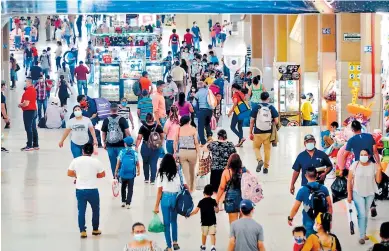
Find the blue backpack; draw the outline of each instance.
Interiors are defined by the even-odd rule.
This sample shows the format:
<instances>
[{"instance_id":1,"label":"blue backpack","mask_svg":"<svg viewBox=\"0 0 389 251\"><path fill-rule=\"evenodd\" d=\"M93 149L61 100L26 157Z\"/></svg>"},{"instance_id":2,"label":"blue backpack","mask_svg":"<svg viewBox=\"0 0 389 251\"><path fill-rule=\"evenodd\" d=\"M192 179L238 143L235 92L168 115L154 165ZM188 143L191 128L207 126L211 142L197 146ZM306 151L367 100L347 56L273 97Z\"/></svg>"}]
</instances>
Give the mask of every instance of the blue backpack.
<instances>
[{"instance_id":1,"label":"blue backpack","mask_svg":"<svg viewBox=\"0 0 389 251\"><path fill-rule=\"evenodd\" d=\"M189 191L184 187L182 174L182 170L181 165L178 170L179 178L180 176L181 187L181 191L177 194L175 209L177 213L183 216L188 217L193 210L194 206L193 200Z\"/></svg>"},{"instance_id":2,"label":"blue backpack","mask_svg":"<svg viewBox=\"0 0 389 251\"><path fill-rule=\"evenodd\" d=\"M136 158L136 154L134 150L132 149L124 149L125 153L122 158L119 172L119 176L124 179L131 179L136 177L136 165L137 161Z\"/></svg>"}]
</instances>

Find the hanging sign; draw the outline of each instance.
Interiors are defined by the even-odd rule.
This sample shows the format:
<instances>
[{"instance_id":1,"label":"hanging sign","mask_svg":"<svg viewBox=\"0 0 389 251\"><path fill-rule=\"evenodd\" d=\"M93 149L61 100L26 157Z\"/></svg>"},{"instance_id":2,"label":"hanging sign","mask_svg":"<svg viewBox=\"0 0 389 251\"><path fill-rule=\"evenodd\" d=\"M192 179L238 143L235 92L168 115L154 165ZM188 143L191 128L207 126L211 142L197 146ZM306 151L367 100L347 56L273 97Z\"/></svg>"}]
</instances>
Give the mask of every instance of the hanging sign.
<instances>
[{"instance_id":1,"label":"hanging sign","mask_svg":"<svg viewBox=\"0 0 389 251\"><path fill-rule=\"evenodd\" d=\"M344 41L351 42L360 42L361 40L361 35L358 33L344 33L343 36Z\"/></svg>"},{"instance_id":2,"label":"hanging sign","mask_svg":"<svg viewBox=\"0 0 389 251\"><path fill-rule=\"evenodd\" d=\"M298 80L300 79L300 75L299 71L300 65L280 65L278 69L279 75L278 79L281 81L294 80Z\"/></svg>"},{"instance_id":3,"label":"hanging sign","mask_svg":"<svg viewBox=\"0 0 389 251\"><path fill-rule=\"evenodd\" d=\"M368 45L370 46L364 46L364 52L367 53L371 53L372 51L372 46Z\"/></svg>"}]
</instances>

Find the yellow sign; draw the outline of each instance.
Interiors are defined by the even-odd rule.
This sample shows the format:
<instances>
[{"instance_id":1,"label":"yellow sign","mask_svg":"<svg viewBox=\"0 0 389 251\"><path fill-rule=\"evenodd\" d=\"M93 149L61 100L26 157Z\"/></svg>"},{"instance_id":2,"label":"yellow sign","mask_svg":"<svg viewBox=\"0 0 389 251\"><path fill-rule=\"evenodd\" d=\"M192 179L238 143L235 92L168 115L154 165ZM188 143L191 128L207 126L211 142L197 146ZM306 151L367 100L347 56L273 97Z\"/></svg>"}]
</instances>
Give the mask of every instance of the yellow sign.
<instances>
[{"instance_id":1,"label":"yellow sign","mask_svg":"<svg viewBox=\"0 0 389 251\"><path fill-rule=\"evenodd\" d=\"M350 88L359 88L360 84L361 69L360 62L349 62L348 67L348 84Z\"/></svg>"}]
</instances>

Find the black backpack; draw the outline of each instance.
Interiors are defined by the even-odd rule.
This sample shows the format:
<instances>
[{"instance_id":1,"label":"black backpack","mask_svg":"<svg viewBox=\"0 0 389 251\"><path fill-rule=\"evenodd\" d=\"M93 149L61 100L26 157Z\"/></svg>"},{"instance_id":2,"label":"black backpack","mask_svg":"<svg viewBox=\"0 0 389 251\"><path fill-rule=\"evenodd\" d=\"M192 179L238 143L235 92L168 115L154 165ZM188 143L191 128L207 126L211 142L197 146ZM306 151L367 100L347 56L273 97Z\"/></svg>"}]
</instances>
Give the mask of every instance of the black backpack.
<instances>
[{"instance_id":1,"label":"black backpack","mask_svg":"<svg viewBox=\"0 0 389 251\"><path fill-rule=\"evenodd\" d=\"M315 219L319 213L326 213L328 210L328 204L326 200L326 194L320 189L322 185L321 184L316 188L310 187L312 186L306 185L306 186L310 191L309 199L310 203L310 208L307 213L311 218L312 220L316 220Z\"/></svg>"}]
</instances>

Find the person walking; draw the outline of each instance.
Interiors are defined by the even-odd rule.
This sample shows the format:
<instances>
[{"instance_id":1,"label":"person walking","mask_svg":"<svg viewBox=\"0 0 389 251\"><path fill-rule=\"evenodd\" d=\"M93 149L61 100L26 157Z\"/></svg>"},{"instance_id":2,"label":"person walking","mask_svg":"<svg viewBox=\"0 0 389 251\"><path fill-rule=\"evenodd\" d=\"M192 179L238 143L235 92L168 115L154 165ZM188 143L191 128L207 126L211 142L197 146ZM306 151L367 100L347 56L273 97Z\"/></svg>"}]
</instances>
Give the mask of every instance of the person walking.
<instances>
[{"instance_id":1,"label":"person walking","mask_svg":"<svg viewBox=\"0 0 389 251\"><path fill-rule=\"evenodd\" d=\"M314 226L316 217L318 212L324 213L328 213L332 214L332 201L328 189L324 185L320 184L316 181L317 175L318 174L315 167L309 167L305 173L305 177L307 181L306 185L302 186L296 195L296 199L294 204L288 217L288 224L292 227L294 217L297 213L302 203L303 205L303 209L302 213L303 217L302 221L304 226L306 230L306 237L308 237L312 234L315 234ZM313 204L313 200L319 197L313 197L316 196L312 193L320 194L323 200L316 199L316 204ZM316 210L320 210L319 212Z\"/></svg>"},{"instance_id":2,"label":"person walking","mask_svg":"<svg viewBox=\"0 0 389 251\"><path fill-rule=\"evenodd\" d=\"M133 240L127 243L124 248L123 251L159 251L160 249L156 242L148 239L148 235L146 233L146 228L144 224L139 222L137 222L133 224L132 229L132 236Z\"/></svg>"},{"instance_id":3,"label":"person walking","mask_svg":"<svg viewBox=\"0 0 389 251\"><path fill-rule=\"evenodd\" d=\"M67 108L67 101L70 96L68 90L70 91L71 95L73 95L72 89L70 87L69 83L64 79L64 75L60 75L60 80L57 86L56 93L55 95L59 97L60 101L60 105L65 109Z\"/></svg>"},{"instance_id":4,"label":"person walking","mask_svg":"<svg viewBox=\"0 0 389 251\"><path fill-rule=\"evenodd\" d=\"M121 100L121 103L119 104L118 111L119 116L120 116L126 119L126 120L130 120L132 126L132 130L134 130L134 124L133 115L132 117L130 106L128 106L127 98L123 97Z\"/></svg>"},{"instance_id":5,"label":"person walking","mask_svg":"<svg viewBox=\"0 0 389 251\"><path fill-rule=\"evenodd\" d=\"M174 142L177 136L178 132L180 128L180 118L178 114L178 110L177 106L173 105L170 110L168 119L167 120L164 127L164 133L166 136L166 147L167 153L174 154Z\"/></svg>"},{"instance_id":6,"label":"person walking","mask_svg":"<svg viewBox=\"0 0 389 251\"><path fill-rule=\"evenodd\" d=\"M88 35L88 38L91 34L93 22L93 17L89 15L88 15L86 19L87 37Z\"/></svg>"},{"instance_id":7,"label":"person walking","mask_svg":"<svg viewBox=\"0 0 389 251\"><path fill-rule=\"evenodd\" d=\"M89 118L82 115L82 111L80 106L76 104L73 109L74 118L69 119L67 123L66 128L62 137L59 143L59 147L62 148L65 140L69 134L72 134L70 138L71 142L70 146L73 157L74 158L80 157L82 154L82 150L85 144L89 143L89 139L88 130L91 134L93 139L93 146L97 148L97 141L93 124Z\"/></svg>"},{"instance_id":8,"label":"person walking","mask_svg":"<svg viewBox=\"0 0 389 251\"><path fill-rule=\"evenodd\" d=\"M238 114L242 111L239 110L239 103L245 102L245 96L241 91L241 87L237 84L233 84L231 88L233 95L233 105L228 114L228 118L229 117L233 114L230 127L232 131L236 135L238 136L239 141L236 147L241 147L245 141L246 140L243 136L243 118L239 118ZM249 109L249 107L246 108ZM235 128L238 127L238 129Z\"/></svg>"},{"instance_id":9,"label":"person walking","mask_svg":"<svg viewBox=\"0 0 389 251\"><path fill-rule=\"evenodd\" d=\"M171 75L174 82L175 83L176 83L178 90L178 92L184 92L184 89L185 85L184 85L186 77L186 73L184 69L180 66L180 62L178 61L175 62L175 66L171 71Z\"/></svg>"},{"instance_id":10,"label":"person walking","mask_svg":"<svg viewBox=\"0 0 389 251\"><path fill-rule=\"evenodd\" d=\"M78 15L76 22L78 33L78 37L81 38L82 36L82 25L83 15Z\"/></svg>"},{"instance_id":11,"label":"person walking","mask_svg":"<svg viewBox=\"0 0 389 251\"><path fill-rule=\"evenodd\" d=\"M221 199L224 192L225 194L224 205L226 213L228 213L229 219L230 224L238 219L240 210L239 207L242 200L241 187L241 181L242 173L247 172L246 168L242 164L241 158L238 153L234 153L230 155L230 156L226 167L222 174L221 180L216 197L216 199L218 206Z\"/></svg>"},{"instance_id":12,"label":"person walking","mask_svg":"<svg viewBox=\"0 0 389 251\"><path fill-rule=\"evenodd\" d=\"M41 66L43 74L45 78L48 78L50 70L51 70L51 63L50 56L48 55L46 50L43 50L42 54L39 58L39 62Z\"/></svg>"},{"instance_id":13,"label":"person walking","mask_svg":"<svg viewBox=\"0 0 389 251\"><path fill-rule=\"evenodd\" d=\"M170 109L174 102L176 97L177 97L179 91L177 87L177 84L172 80L172 76L169 75L167 78L167 81L163 88L163 96L165 100L165 109L167 116L169 113Z\"/></svg>"},{"instance_id":14,"label":"person walking","mask_svg":"<svg viewBox=\"0 0 389 251\"><path fill-rule=\"evenodd\" d=\"M67 176L76 178L76 196L78 204L78 223L81 235L81 238L87 238L85 222L85 218L87 203L89 203L92 209L92 235L96 236L101 235L101 231L99 230L100 216L100 203L99 192L97 187L98 179L105 177L105 172L102 163L97 159L91 157L94 151L94 148L92 144L86 143L82 149L82 156L73 159L68 169Z\"/></svg>"},{"instance_id":15,"label":"person walking","mask_svg":"<svg viewBox=\"0 0 389 251\"><path fill-rule=\"evenodd\" d=\"M347 180L347 184L348 196L347 200L350 204L353 200L357 211L358 225L360 236L359 244L365 244L365 240L369 239L366 234L368 219L368 213L369 209L372 204L375 194L378 193L378 188L377 184L381 183L382 177L382 170L381 166L374 162L374 159L369 149L365 149L360 151L359 157L359 161L353 162L350 168Z\"/></svg>"},{"instance_id":16,"label":"person walking","mask_svg":"<svg viewBox=\"0 0 389 251\"><path fill-rule=\"evenodd\" d=\"M224 129L220 129L217 134L217 140L209 143L205 151L209 151L211 153L212 159L210 179L210 183L212 186L214 193L217 193L221 180L223 172L227 165L229 157L234 153L236 153L236 149L233 143L227 140L227 133Z\"/></svg>"},{"instance_id":17,"label":"person walking","mask_svg":"<svg viewBox=\"0 0 389 251\"><path fill-rule=\"evenodd\" d=\"M186 34L184 36L184 40L186 43L186 45L188 49L194 45L194 37L189 28L186 29Z\"/></svg>"},{"instance_id":18,"label":"person walking","mask_svg":"<svg viewBox=\"0 0 389 251\"><path fill-rule=\"evenodd\" d=\"M180 118L180 127L174 143L174 153L179 157L179 161L182 167L183 172L189 188L190 193L194 192L195 169L200 152L197 133L196 128L192 126L190 122L191 122L190 117L186 116Z\"/></svg>"},{"instance_id":19,"label":"person walking","mask_svg":"<svg viewBox=\"0 0 389 251\"><path fill-rule=\"evenodd\" d=\"M55 52L55 56L56 64L57 72L61 67L61 60L63 51L62 50L62 42L60 41L57 42L57 47Z\"/></svg>"},{"instance_id":20,"label":"person walking","mask_svg":"<svg viewBox=\"0 0 389 251\"><path fill-rule=\"evenodd\" d=\"M178 113L180 117L187 116L191 117L191 113L194 113L194 110L192 105L190 102L186 101L185 93L184 92L180 92L178 96L178 101L177 101L172 105L175 105L178 109Z\"/></svg>"},{"instance_id":21,"label":"person walking","mask_svg":"<svg viewBox=\"0 0 389 251\"><path fill-rule=\"evenodd\" d=\"M250 131L250 139L253 140L253 146L256 157L258 161L256 171L260 172L264 164L263 174L267 174L270 162L271 146L270 138L272 130L272 126L278 125L279 119L279 115L277 111L274 106L269 104L270 100L270 96L268 92L261 92L261 103L252 107L249 133ZM264 156L265 154L264 162L261 154L261 150L262 144L264 147Z\"/></svg>"},{"instance_id":22,"label":"person walking","mask_svg":"<svg viewBox=\"0 0 389 251\"><path fill-rule=\"evenodd\" d=\"M25 129L27 136L27 145L20 150L25 151L39 150L38 133L36 125L37 107L37 93L33 85L31 77L26 77L26 88L23 94L21 101L17 106L23 110L23 120Z\"/></svg>"},{"instance_id":23,"label":"person walking","mask_svg":"<svg viewBox=\"0 0 389 251\"><path fill-rule=\"evenodd\" d=\"M178 50L180 41L179 38L179 37L176 33L176 29L173 29L169 39L168 45L170 48L170 45L173 53L173 57L176 57L177 55Z\"/></svg>"},{"instance_id":24,"label":"person walking","mask_svg":"<svg viewBox=\"0 0 389 251\"><path fill-rule=\"evenodd\" d=\"M46 112L47 106L47 98L46 85L43 79L43 77L40 77L38 81L35 85L35 87L37 94L38 115L38 121L40 121ZM43 109L43 115L42 112L42 107Z\"/></svg>"},{"instance_id":25,"label":"person walking","mask_svg":"<svg viewBox=\"0 0 389 251\"><path fill-rule=\"evenodd\" d=\"M165 84L163 81L159 80L156 85L157 89L157 92L153 95L152 100L153 108L153 112L155 120L159 126L160 125L163 128L166 121L166 110L165 99L163 95L163 89L165 88Z\"/></svg>"},{"instance_id":26,"label":"person walking","mask_svg":"<svg viewBox=\"0 0 389 251\"><path fill-rule=\"evenodd\" d=\"M31 67L30 75L33 83L35 85L38 81L43 75L43 71L41 67L39 66L39 62L37 61L38 62L34 62L34 66Z\"/></svg>"},{"instance_id":27,"label":"person walking","mask_svg":"<svg viewBox=\"0 0 389 251\"><path fill-rule=\"evenodd\" d=\"M191 29L192 34L193 32L193 37L194 47L195 49L200 50L201 33L196 21L193 22L193 27Z\"/></svg>"},{"instance_id":28,"label":"person walking","mask_svg":"<svg viewBox=\"0 0 389 251\"><path fill-rule=\"evenodd\" d=\"M102 133L102 142L104 142L104 147L107 151L109 157L112 174L114 177L118 157L121 150L124 149L124 143L123 139L128 136L130 136L130 132L128 123L126 119L118 115L118 103L111 103L110 110L111 113L110 116L104 119L101 129Z\"/></svg>"},{"instance_id":29,"label":"person walking","mask_svg":"<svg viewBox=\"0 0 389 251\"><path fill-rule=\"evenodd\" d=\"M29 69L31 72L31 68L33 67L33 54L32 49L30 44L28 44L26 49L24 51L24 63L25 69L25 73L26 77Z\"/></svg>"},{"instance_id":30,"label":"person walking","mask_svg":"<svg viewBox=\"0 0 389 251\"><path fill-rule=\"evenodd\" d=\"M241 201L239 206L241 215L241 218L233 222L232 222L231 226L229 243L228 247L228 251L265 251L264 238L264 232L263 227L259 224L253 219L253 215L255 206L253 202L245 199Z\"/></svg>"},{"instance_id":31,"label":"person walking","mask_svg":"<svg viewBox=\"0 0 389 251\"><path fill-rule=\"evenodd\" d=\"M84 65L83 61L80 61L78 66L75 68L74 72L75 78L76 76L77 82L78 94L80 95L82 94L82 90L84 90L84 95L87 95L88 91L87 80L87 74L89 74L89 69Z\"/></svg>"},{"instance_id":32,"label":"person walking","mask_svg":"<svg viewBox=\"0 0 389 251\"><path fill-rule=\"evenodd\" d=\"M198 90L196 94L194 96L194 106L197 106L198 110L197 119L198 117L198 132L200 140L201 145L205 145L207 141L212 141L212 131L210 125L211 120L213 112L213 110L208 103L208 89L204 82L201 81L197 83ZM204 130L205 128L207 139L208 140L205 139Z\"/></svg>"},{"instance_id":33,"label":"person walking","mask_svg":"<svg viewBox=\"0 0 389 251\"><path fill-rule=\"evenodd\" d=\"M17 73L20 69L19 65L18 65L16 60L13 55L14 54L11 54L10 61L10 79L12 84L11 85L11 89L12 91L15 87L16 89L16 83L18 79Z\"/></svg>"},{"instance_id":34,"label":"person walking","mask_svg":"<svg viewBox=\"0 0 389 251\"><path fill-rule=\"evenodd\" d=\"M178 169L176 163L175 158L170 154L166 154L162 159L158 173L157 182L157 196L154 211L154 213L158 214L160 210L159 211L159 206L161 206L162 213L163 217L165 240L166 240L167 247L164 251L180 250L178 243L177 211L175 209L176 203L176 199L178 194L181 190L181 185L183 185L188 189L185 178L182 174L182 168Z\"/></svg>"},{"instance_id":35,"label":"person walking","mask_svg":"<svg viewBox=\"0 0 389 251\"><path fill-rule=\"evenodd\" d=\"M153 113L153 108L152 99L151 99L148 91L147 90L143 90L142 93L142 95L138 102L137 109L137 114L139 118L139 119L142 123L146 121L146 117L148 113Z\"/></svg>"},{"instance_id":36,"label":"person walking","mask_svg":"<svg viewBox=\"0 0 389 251\"><path fill-rule=\"evenodd\" d=\"M248 91L248 95L250 98L250 106L253 107L257 105L262 102L261 97L262 92L264 92L266 91L262 84L260 82L260 75L257 76L252 79L253 84L249 86Z\"/></svg>"},{"instance_id":37,"label":"person walking","mask_svg":"<svg viewBox=\"0 0 389 251\"><path fill-rule=\"evenodd\" d=\"M51 36L51 20L50 16L48 16L45 22L46 39L46 41L52 41L50 40Z\"/></svg>"},{"instance_id":38,"label":"person walking","mask_svg":"<svg viewBox=\"0 0 389 251\"><path fill-rule=\"evenodd\" d=\"M2 81L1 84L1 118L5 124L4 126L2 122L1 124L3 129L9 129L10 127L10 119L8 113L7 106L6 97L4 94L4 93L6 90L6 85L5 81ZM3 134L2 132L1 137L3 140ZM2 149L3 151L3 148Z\"/></svg>"},{"instance_id":39,"label":"person walking","mask_svg":"<svg viewBox=\"0 0 389 251\"><path fill-rule=\"evenodd\" d=\"M142 125L139 130L135 149L138 153L140 142L143 141L142 144L140 153L141 153L143 164L144 178L145 178L144 182L154 185L156 176L157 168L157 164L163 142L164 136L162 127L154 120L152 113L147 113L145 121Z\"/></svg>"}]
</instances>

